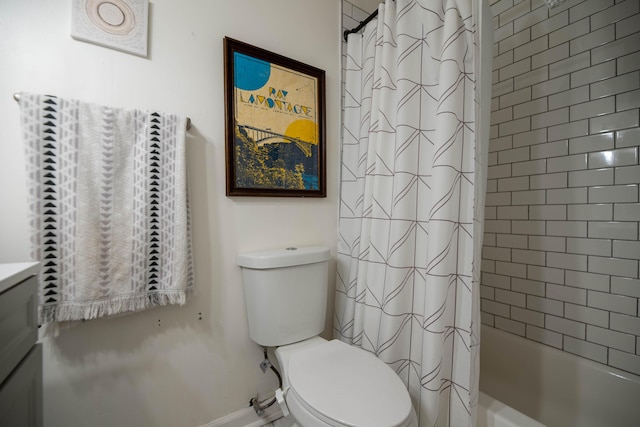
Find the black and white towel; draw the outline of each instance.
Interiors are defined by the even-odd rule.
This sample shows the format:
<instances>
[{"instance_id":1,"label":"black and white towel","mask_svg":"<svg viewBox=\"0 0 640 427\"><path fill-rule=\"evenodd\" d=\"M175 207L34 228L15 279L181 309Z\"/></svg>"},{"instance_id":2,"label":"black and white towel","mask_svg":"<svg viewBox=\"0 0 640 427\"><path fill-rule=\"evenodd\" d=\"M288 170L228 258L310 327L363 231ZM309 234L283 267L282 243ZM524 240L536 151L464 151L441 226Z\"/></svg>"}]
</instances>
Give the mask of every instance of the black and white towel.
<instances>
[{"instance_id":1,"label":"black and white towel","mask_svg":"<svg viewBox=\"0 0 640 427\"><path fill-rule=\"evenodd\" d=\"M41 261L40 286L40 323L88 319L139 310L165 304L183 304L193 288L193 276L187 190L185 148L186 119L172 114L115 108L51 96L22 93L20 97L21 118L26 151L31 236L34 259Z\"/></svg>"}]
</instances>

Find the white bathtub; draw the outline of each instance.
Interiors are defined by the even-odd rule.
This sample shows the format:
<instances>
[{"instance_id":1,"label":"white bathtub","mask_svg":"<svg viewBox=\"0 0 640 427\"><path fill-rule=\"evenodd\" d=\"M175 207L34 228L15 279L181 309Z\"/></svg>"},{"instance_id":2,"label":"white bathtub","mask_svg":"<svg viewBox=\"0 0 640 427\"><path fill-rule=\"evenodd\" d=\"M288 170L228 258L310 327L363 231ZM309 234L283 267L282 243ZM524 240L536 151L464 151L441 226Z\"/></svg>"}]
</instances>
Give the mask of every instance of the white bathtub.
<instances>
[{"instance_id":1,"label":"white bathtub","mask_svg":"<svg viewBox=\"0 0 640 427\"><path fill-rule=\"evenodd\" d=\"M545 427L541 423L529 417L488 395L480 391L479 396L476 423L476 427Z\"/></svg>"},{"instance_id":2,"label":"white bathtub","mask_svg":"<svg viewBox=\"0 0 640 427\"><path fill-rule=\"evenodd\" d=\"M640 426L640 377L609 367L487 326L482 324L481 337L481 362L480 387L481 391L550 427L562 426L597 427L605 426L634 427ZM480 400L479 415L482 410Z\"/></svg>"}]
</instances>

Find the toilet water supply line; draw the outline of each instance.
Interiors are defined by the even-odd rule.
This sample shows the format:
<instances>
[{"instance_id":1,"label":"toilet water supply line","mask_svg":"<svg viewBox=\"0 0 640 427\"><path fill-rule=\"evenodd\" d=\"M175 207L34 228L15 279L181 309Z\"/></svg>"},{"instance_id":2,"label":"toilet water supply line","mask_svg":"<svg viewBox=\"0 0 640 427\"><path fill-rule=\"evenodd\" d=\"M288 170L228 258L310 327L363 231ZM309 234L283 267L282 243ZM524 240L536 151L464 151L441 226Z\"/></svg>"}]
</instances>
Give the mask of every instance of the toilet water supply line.
<instances>
[{"instance_id":1,"label":"toilet water supply line","mask_svg":"<svg viewBox=\"0 0 640 427\"><path fill-rule=\"evenodd\" d=\"M284 400L284 394L282 390L282 378L279 372L269 360L266 347L263 347L264 360L259 365L264 374L269 368L275 373L278 378L279 383L279 387L276 391L276 396L272 398L269 402L265 404L265 401L259 401L257 396L250 399L249 406L253 406L254 410L258 416L262 416L266 409L270 407L277 401L280 405L284 415L288 415L288 409Z\"/></svg>"}]
</instances>

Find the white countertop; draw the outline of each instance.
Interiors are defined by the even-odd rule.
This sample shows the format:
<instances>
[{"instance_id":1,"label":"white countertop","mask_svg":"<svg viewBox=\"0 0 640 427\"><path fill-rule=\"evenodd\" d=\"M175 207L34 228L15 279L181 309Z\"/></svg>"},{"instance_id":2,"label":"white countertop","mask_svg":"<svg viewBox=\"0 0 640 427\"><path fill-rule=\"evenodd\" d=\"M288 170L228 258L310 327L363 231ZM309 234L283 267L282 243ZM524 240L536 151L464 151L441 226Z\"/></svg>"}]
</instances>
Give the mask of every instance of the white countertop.
<instances>
[{"instance_id":1,"label":"white countertop","mask_svg":"<svg viewBox=\"0 0 640 427\"><path fill-rule=\"evenodd\" d=\"M40 265L38 262L21 262L19 263L0 263L0 293L4 291L23 280L35 274L39 271Z\"/></svg>"}]
</instances>

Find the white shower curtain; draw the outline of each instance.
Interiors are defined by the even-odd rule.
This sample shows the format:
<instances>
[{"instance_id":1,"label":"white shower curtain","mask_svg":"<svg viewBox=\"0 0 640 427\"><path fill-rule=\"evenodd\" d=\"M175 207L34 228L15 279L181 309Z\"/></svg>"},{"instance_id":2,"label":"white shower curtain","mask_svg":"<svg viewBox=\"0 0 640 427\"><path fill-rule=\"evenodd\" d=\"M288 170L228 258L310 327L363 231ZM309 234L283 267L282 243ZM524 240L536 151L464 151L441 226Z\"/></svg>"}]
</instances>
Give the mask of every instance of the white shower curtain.
<instances>
[{"instance_id":1,"label":"white shower curtain","mask_svg":"<svg viewBox=\"0 0 640 427\"><path fill-rule=\"evenodd\" d=\"M378 19L368 24L362 35L350 34L348 43L342 160L335 331L337 338L375 353L398 373L409 389L421 426L473 426L478 390L479 301L478 292L484 203L485 155L476 137L477 106L474 62L477 50L471 0L388 0L379 9Z\"/></svg>"}]
</instances>

